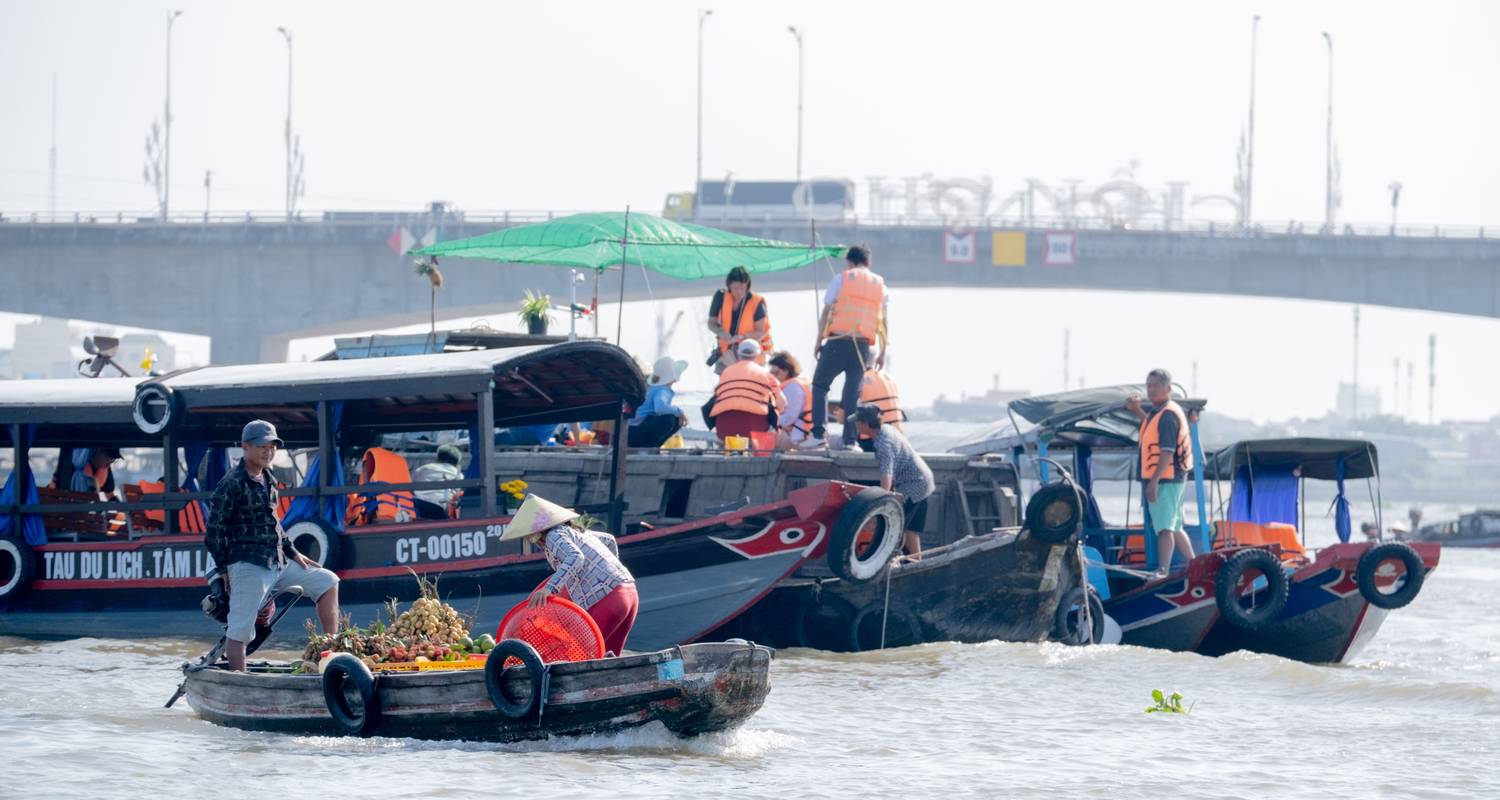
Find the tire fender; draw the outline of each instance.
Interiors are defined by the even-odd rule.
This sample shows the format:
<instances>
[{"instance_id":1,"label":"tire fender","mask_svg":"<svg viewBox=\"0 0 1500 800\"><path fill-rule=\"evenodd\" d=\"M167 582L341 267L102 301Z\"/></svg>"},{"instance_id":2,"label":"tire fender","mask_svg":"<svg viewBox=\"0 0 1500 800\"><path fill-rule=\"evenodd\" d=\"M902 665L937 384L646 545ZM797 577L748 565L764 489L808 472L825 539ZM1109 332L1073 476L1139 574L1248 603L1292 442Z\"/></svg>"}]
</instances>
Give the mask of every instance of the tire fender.
<instances>
[{"instance_id":1,"label":"tire fender","mask_svg":"<svg viewBox=\"0 0 1500 800\"><path fill-rule=\"evenodd\" d=\"M1062 596L1055 611L1052 638L1057 641L1072 645L1098 644L1103 641L1105 630L1105 614L1100 594L1091 586L1075 586ZM1090 622L1090 635L1086 641L1082 630L1080 610L1086 600Z\"/></svg>"},{"instance_id":2,"label":"tire fender","mask_svg":"<svg viewBox=\"0 0 1500 800\"><path fill-rule=\"evenodd\" d=\"M485 667L485 681L487 691L492 703L502 716L512 720L540 719L540 713L545 702L543 694L545 665L537 650L527 642L517 639L506 639L497 644L490 652ZM505 682L506 662L511 658L517 658L526 672L530 688L529 694L519 702L506 694L504 686Z\"/></svg>"},{"instance_id":3,"label":"tire fender","mask_svg":"<svg viewBox=\"0 0 1500 800\"><path fill-rule=\"evenodd\" d=\"M893 606L887 611L884 602L876 602L868 605L854 615L850 628L850 640L856 652L880 649L881 643L880 631L883 617L886 631L887 646L905 646L921 643L925 641L920 620L907 609Z\"/></svg>"},{"instance_id":4,"label":"tire fender","mask_svg":"<svg viewBox=\"0 0 1500 800\"><path fill-rule=\"evenodd\" d=\"M875 487L870 487L862 490L847 502L841 510L830 535L827 554L828 567L842 579L854 582L868 581L882 574L892 557L901 546L905 522L901 503L895 494ZM862 530L873 522L880 536L862 554L858 552L858 538Z\"/></svg>"},{"instance_id":5,"label":"tire fender","mask_svg":"<svg viewBox=\"0 0 1500 800\"><path fill-rule=\"evenodd\" d=\"M331 657L322 674L322 686L325 703L337 727L346 735L365 736L370 734L381 720L381 704L376 678L366 664L354 655L347 653L341 653ZM351 683L358 692L363 706L363 712L354 711L345 694L345 689Z\"/></svg>"},{"instance_id":6,"label":"tire fender","mask_svg":"<svg viewBox=\"0 0 1500 800\"><path fill-rule=\"evenodd\" d=\"M1372 605L1386 610L1401 608L1412 602L1423 587L1426 569L1421 557L1412 547L1404 543L1388 542L1376 546L1365 552L1357 562L1356 579L1360 593L1364 599ZM1394 593L1384 594L1380 592L1375 580L1380 565L1394 558L1401 561L1406 570L1406 579L1404 585Z\"/></svg>"},{"instance_id":7,"label":"tire fender","mask_svg":"<svg viewBox=\"0 0 1500 800\"><path fill-rule=\"evenodd\" d=\"M1032 535L1044 542L1055 544L1065 543L1079 532L1082 522L1083 510L1078 490L1070 483L1062 482L1047 485L1034 492L1027 504L1024 518L1025 526Z\"/></svg>"},{"instance_id":8,"label":"tire fender","mask_svg":"<svg viewBox=\"0 0 1500 800\"><path fill-rule=\"evenodd\" d=\"M298 520L285 528L287 538L298 552L308 556L320 566L331 570L337 567L341 553L341 544L339 534L323 520L309 517ZM299 546L299 541L313 544L317 549L318 557L314 558L308 551Z\"/></svg>"},{"instance_id":9,"label":"tire fender","mask_svg":"<svg viewBox=\"0 0 1500 800\"><path fill-rule=\"evenodd\" d=\"M0 602L15 600L24 595L35 578L35 561L32 549L22 538L0 537Z\"/></svg>"},{"instance_id":10,"label":"tire fender","mask_svg":"<svg viewBox=\"0 0 1500 800\"><path fill-rule=\"evenodd\" d=\"M1251 631L1261 630L1274 623L1285 607L1289 592L1288 580L1279 558L1269 550L1253 548L1239 551L1228 557L1217 573L1215 587L1215 598L1220 617L1232 625ZM1264 603L1253 609L1247 609L1240 604L1239 582L1251 570L1259 571L1266 579L1269 596Z\"/></svg>"}]
</instances>

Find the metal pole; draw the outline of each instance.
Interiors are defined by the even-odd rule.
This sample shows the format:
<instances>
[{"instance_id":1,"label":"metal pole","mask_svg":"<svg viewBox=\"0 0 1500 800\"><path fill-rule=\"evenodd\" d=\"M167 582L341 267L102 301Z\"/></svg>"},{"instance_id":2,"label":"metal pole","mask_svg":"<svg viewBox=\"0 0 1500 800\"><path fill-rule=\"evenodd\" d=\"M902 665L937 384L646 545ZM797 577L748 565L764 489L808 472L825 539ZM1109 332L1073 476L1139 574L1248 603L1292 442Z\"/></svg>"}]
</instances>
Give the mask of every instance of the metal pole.
<instances>
[{"instance_id":1,"label":"metal pole","mask_svg":"<svg viewBox=\"0 0 1500 800\"><path fill-rule=\"evenodd\" d=\"M167 495L175 495L181 492L181 482L178 455L178 439L175 433L169 432L163 435L163 476L165 484L164 491ZM163 533L170 535L178 532L177 510L182 506L175 507L169 502L164 502L163 511Z\"/></svg>"},{"instance_id":2,"label":"metal pole","mask_svg":"<svg viewBox=\"0 0 1500 800\"><path fill-rule=\"evenodd\" d=\"M166 55L166 95L164 107L164 123L165 133L163 163L163 186L161 216L163 223L167 221L169 214L171 151L171 129L172 125L171 104L171 32L176 18L182 15L182 11L176 10L168 13L167 22Z\"/></svg>"},{"instance_id":3,"label":"metal pole","mask_svg":"<svg viewBox=\"0 0 1500 800\"><path fill-rule=\"evenodd\" d=\"M1332 149L1333 145L1333 42L1330 34L1326 31L1321 34L1326 41L1328 54L1328 71L1325 149L1325 228L1331 234L1334 228L1333 165Z\"/></svg>"},{"instance_id":4,"label":"metal pole","mask_svg":"<svg viewBox=\"0 0 1500 800\"><path fill-rule=\"evenodd\" d=\"M621 242L622 248L620 269L621 275L619 289L619 300L617 304L617 328L616 345L620 346L622 337L623 323L623 305L625 298L625 284L628 261L628 229L630 218L630 209L628 205L624 217L624 223Z\"/></svg>"},{"instance_id":5,"label":"metal pole","mask_svg":"<svg viewBox=\"0 0 1500 800\"><path fill-rule=\"evenodd\" d=\"M292 135L293 65L293 45L292 34L286 27L278 27L277 31L284 37L287 47L287 108L285 121L284 138L286 159L285 172L285 196L286 218L289 222L293 219L294 203Z\"/></svg>"},{"instance_id":6,"label":"metal pole","mask_svg":"<svg viewBox=\"0 0 1500 800\"><path fill-rule=\"evenodd\" d=\"M1359 392L1359 335L1360 313L1359 307L1356 305L1353 310L1353 380L1351 396L1351 418L1357 420L1359 416L1359 407L1360 403Z\"/></svg>"},{"instance_id":7,"label":"metal pole","mask_svg":"<svg viewBox=\"0 0 1500 800\"><path fill-rule=\"evenodd\" d=\"M56 144L57 116L57 75L55 71L52 75L51 137L51 142L49 152L49 175L48 206L49 216L55 216L56 212L57 149Z\"/></svg>"},{"instance_id":8,"label":"metal pole","mask_svg":"<svg viewBox=\"0 0 1500 800\"><path fill-rule=\"evenodd\" d=\"M481 513L484 518L491 518L497 515L497 486L494 470L494 457L495 453L494 440L495 423L494 408L494 384L491 380L487 387L477 394L479 436L476 441L471 441L471 459L478 459L479 473L484 482L481 492Z\"/></svg>"},{"instance_id":9,"label":"metal pole","mask_svg":"<svg viewBox=\"0 0 1500 800\"><path fill-rule=\"evenodd\" d=\"M577 285L581 278L580 274L575 270L570 270L570 277L569 281L570 289L570 303L569 307L570 317L570 327L568 341L576 341L577 337L576 332Z\"/></svg>"},{"instance_id":10,"label":"metal pole","mask_svg":"<svg viewBox=\"0 0 1500 800\"><path fill-rule=\"evenodd\" d=\"M788 26L788 31L795 37L798 51L798 81L797 114L796 175L796 179L800 183L802 176L803 109L804 87L804 49L803 34L794 26Z\"/></svg>"},{"instance_id":11,"label":"metal pole","mask_svg":"<svg viewBox=\"0 0 1500 800\"><path fill-rule=\"evenodd\" d=\"M703 156L703 35L706 19L714 13L711 9L699 9L698 14L697 66L697 148L693 203L693 218L697 217L701 199Z\"/></svg>"},{"instance_id":12,"label":"metal pole","mask_svg":"<svg viewBox=\"0 0 1500 800\"><path fill-rule=\"evenodd\" d=\"M622 399L617 405L614 417L615 422L611 440L611 468L609 482L609 531L617 536L624 535L623 524L623 517L625 501L625 482L628 429L628 422L625 403Z\"/></svg>"},{"instance_id":13,"label":"metal pole","mask_svg":"<svg viewBox=\"0 0 1500 800\"><path fill-rule=\"evenodd\" d=\"M207 223L211 215L211 185L212 169L205 172L204 184L205 192L205 201L204 222Z\"/></svg>"},{"instance_id":14,"label":"metal pole","mask_svg":"<svg viewBox=\"0 0 1500 800\"><path fill-rule=\"evenodd\" d=\"M1396 236L1398 218L1398 207L1400 196L1403 186L1400 181L1394 181L1387 186L1391 194L1391 219L1390 236Z\"/></svg>"},{"instance_id":15,"label":"metal pole","mask_svg":"<svg viewBox=\"0 0 1500 800\"><path fill-rule=\"evenodd\" d=\"M1256 68L1257 54L1259 15L1254 15L1252 23L1252 39L1250 73L1250 92L1247 135L1246 169L1244 198L1243 221L1246 228L1250 227L1252 223L1253 177L1255 130Z\"/></svg>"}]
</instances>

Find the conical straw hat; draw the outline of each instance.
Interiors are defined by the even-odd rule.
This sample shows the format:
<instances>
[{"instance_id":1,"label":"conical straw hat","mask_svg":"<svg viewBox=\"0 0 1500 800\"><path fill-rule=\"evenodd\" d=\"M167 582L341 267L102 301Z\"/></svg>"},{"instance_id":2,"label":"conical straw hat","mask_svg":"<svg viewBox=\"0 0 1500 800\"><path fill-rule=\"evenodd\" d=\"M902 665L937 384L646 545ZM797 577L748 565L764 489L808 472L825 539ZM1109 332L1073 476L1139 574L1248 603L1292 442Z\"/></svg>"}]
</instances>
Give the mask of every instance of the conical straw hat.
<instances>
[{"instance_id":1,"label":"conical straw hat","mask_svg":"<svg viewBox=\"0 0 1500 800\"><path fill-rule=\"evenodd\" d=\"M528 494L501 536L501 541L514 539L545 531L579 517L577 512L560 506L533 494Z\"/></svg>"}]
</instances>

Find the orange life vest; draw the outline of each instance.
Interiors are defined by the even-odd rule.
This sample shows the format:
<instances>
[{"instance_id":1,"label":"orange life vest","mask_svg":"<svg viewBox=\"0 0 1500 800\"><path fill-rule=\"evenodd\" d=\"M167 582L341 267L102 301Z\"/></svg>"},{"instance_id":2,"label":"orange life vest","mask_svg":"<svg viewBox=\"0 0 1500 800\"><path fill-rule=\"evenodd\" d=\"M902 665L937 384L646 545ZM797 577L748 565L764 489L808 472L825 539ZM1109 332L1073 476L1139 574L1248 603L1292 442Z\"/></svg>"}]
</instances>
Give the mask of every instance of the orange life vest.
<instances>
[{"instance_id":1,"label":"orange life vest","mask_svg":"<svg viewBox=\"0 0 1500 800\"><path fill-rule=\"evenodd\" d=\"M877 329L885 295L884 280L866 267L854 267L845 270L842 275L840 288L833 305L825 336L850 336L873 343L876 339Z\"/></svg>"},{"instance_id":2,"label":"orange life vest","mask_svg":"<svg viewBox=\"0 0 1500 800\"><path fill-rule=\"evenodd\" d=\"M187 503L178 513L178 533L201 534L206 532L206 515L201 501L194 500ZM165 492L165 482L156 482L141 480L138 485L142 494L161 494ZM159 526L165 526L165 511L160 509L143 511L145 518L154 522Z\"/></svg>"},{"instance_id":3,"label":"orange life vest","mask_svg":"<svg viewBox=\"0 0 1500 800\"><path fill-rule=\"evenodd\" d=\"M754 333L755 325L755 315L764 302L762 296L748 292L744 306L739 316L739 326L733 326L733 310L735 303L733 295L726 288L720 307L718 319L721 329L731 337L738 335ZM769 315L765 319L766 331L763 337L759 340L762 350L761 362L764 363L766 355L770 353L773 347ZM720 341L720 352L727 352L730 346L727 341Z\"/></svg>"},{"instance_id":4,"label":"orange life vest","mask_svg":"<svg viewBox=\"0 0 1500 800\"><path fill-rule=\"evenodd\" d=\"M406 490L373 494L360 494L351 496L346 521L350 524L371 524L408 521L416 518L413 493ZM411 483L410 472L405 460L395 453L380 447L373 447L366 451L363 458L360 485L377 482L392 483Z\"/></svg>"},{"instance_id":5,"label":"orange life vest","mask_svg":"<svg viewBox=\"0 0 1500 800\"><path fill-rule=\"evenodd\" d=\"M810 378L803 376L797 376L790 379L782 384L796 384L802 388L803 396L801 412L797 419L787 426L781 428L789 432L794 429L800 431L805 435L810 433L812 425L812 390Z\"/></svg>"},{"instance_id":6,"label":"orange life vest","mask_svg":"<svg viewBox=\"0 0 1500 800\"><path fill-rule=\"evenodd\" d=\"M773 409L772 398L776 381L767 368L754 362L738 361L727 367L721 375L714 393L714 402L709 416L717 416L728 411L741 411L758 414L767 414Z\"/></svg>"},{"instance_id":7,"label":"orange life vest","mask_svg":"<svg viewBox=\"0 0 1500 800\"><path fill-rule=\"evenodd\" d=\"M1161 474L1161 479L1170 480L1192 469L1194 464L1189 437L1188 422L1185 412L1175 401L1169 400L1165 405L1148 416L1140 426L1139 441L1141 468L1141 479L1148 481L1155 476L1161 457L1159 438L1159 424L1164 413L1172 413L1178 420L1178 429L1173 457Z\"/></svg>"},{"instance_id":8,"label":"orange life vest","mask_svg":"<svg viewBox=\"0 0 1500 800\"><path fill-rule=\"evenodd\" d=\"M876 369L870 369L866 371L860 394L860 404L873 404L881 408L881 423L892 425L896 430L905 432L902 423L906 417L900 406L897 385L891 377Z\"/></svg>"}]
</instances>

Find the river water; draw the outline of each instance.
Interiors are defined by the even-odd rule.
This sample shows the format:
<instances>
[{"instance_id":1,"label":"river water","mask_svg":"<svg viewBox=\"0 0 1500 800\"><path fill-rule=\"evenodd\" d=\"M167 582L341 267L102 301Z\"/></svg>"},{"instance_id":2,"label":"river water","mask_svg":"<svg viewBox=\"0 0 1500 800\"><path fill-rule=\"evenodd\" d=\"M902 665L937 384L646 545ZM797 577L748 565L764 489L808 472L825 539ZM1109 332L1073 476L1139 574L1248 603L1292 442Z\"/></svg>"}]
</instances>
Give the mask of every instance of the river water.
<instances>
[{"instance_id":1,"label":"river water","mask_svg":"<svg viewBox=\"0 0 1500 800\"><path fill-rule=\"evenodd\" d=\"M1494 590L1500 552L1452 549L1411 606L1392 613L1371 646L1350 666L1312 666L1243 652L1215 659L1129 647L942 643L856 655L784 650L773 664L773 689L763 710L738 732L680 742L662 728L513 745L308 737L240 732L203 723L185 706L160 708L178 680L176 666L208 643L182 640L42 642L0 638L0 738L7 761L0 796L87 797L143 796L296 797L337 791L346 798L414 797L479 791L486 795L657 797L699 794L775 798L871 795L1037 797L1500 797L1500 596ZM1187 717L1143 713L1152 689L1179 690L1193 707Z\"/></svg>"}]
</instances>

